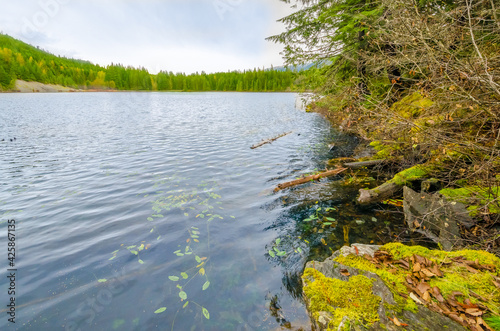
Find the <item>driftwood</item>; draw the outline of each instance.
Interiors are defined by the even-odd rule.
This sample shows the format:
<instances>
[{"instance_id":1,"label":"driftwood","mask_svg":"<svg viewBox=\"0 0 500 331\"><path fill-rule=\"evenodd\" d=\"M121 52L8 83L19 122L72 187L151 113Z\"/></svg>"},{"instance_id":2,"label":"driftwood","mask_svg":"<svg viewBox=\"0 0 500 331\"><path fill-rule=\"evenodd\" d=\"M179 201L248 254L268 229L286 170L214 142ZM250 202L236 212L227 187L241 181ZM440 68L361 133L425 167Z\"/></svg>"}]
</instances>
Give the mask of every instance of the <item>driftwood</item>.
<instances>
[{"instance_id":1,"label":"driftwood","mask_svg":"<svg viewBox=\"0 0 500 331\"><path fill-rule=\"evenodd\" d=\"M292 131L290 131L269 139L265 140L250 147L252 149L254 149L262 146L262 145L270 143L280 138L292 133Z\"/></svg>"},{"instance_id":2,"label":"driftwood","mask_svg":"<svg viewBox=\"0 0 500 331\"><path fill-rule=\"evenodd\" d=\"M389 198L402 189L403 185L399 185L393 182L389 181L375 188L371 189L359 189L359 196L357 200L359 204L367 204L384 200Z\"/></svg>"},{"instance_id":3,"label":"driftwood","mask_svg":"<svg viewBox=\"0 0 500 331\"><path fill-rule=\"evenodd\" d=\"M361 169L359 168L374 166L386 162L386 160L384 159L376 159L378 160L373 160L356 162L344 163L343 165L346 167L353 169Z\"/></svg>"},{"instance_id":4,"label":"driftwood","mask_svg":"<svg viewBox=\"0 0 500 331\"><path fill-rule=\"evenodd\" d=\"M295 180L283 183L278 185L274 190L274 192L290 187L291 187L309 182L313 180L319 180L319 179L337 175L341 173L346 170L348 169L346 168L336 168L338 169L330 170L326 171L318 174L309 176Z\"/></svg>"}]
</instances>

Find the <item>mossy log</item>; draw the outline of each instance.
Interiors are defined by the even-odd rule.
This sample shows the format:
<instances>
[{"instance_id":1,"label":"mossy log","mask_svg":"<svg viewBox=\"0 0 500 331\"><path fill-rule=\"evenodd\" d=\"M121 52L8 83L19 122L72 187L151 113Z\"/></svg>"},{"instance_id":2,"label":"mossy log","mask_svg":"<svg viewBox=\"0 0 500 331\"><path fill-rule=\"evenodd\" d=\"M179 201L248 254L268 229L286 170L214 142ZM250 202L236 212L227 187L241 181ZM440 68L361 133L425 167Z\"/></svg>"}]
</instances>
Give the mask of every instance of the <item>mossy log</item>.
<instances>
[{"instance_id":1,"label":"mossy log","mask_svg":"<svg viewBox=\"0 0 500 331\"><path fill-rule=\"evenodd\" d=\"M369 167L381 164L386 162L386 160L384 159L378 159L374 160L364 161L354 162L344 163L343 165L346 167L353 169L359 169L365 167Z\"/></svg>"},{"instance_id":2,"label":"mossy log","mask_svg":"<svg viewBox=\"0 0 500 331\"><path fill-rule=\"evenodd\" d=\"M309 176L295 180L283 183L278 185L274 190L274 192L276 192L280 190L309 182L323 178L337 175L348 169L349 168L339 168L327 171L314 175Z\"/></svg>"},{"instance_id":3,"label":"mossy log","mask_svg":"<svg viewBox=\"0 0 500 331\"><path fill-rule=\"evenodd\" d=\"M429 174L430 167L426 165L417 165L397 173L391 180L390 180L375 188L367 190L368 189L359 189L360 194L357 201L361 204L368 204L378 202L389 198L402 190L403 186L408 184L409 182L424 178Z\"/></svg>"},{"instance_id":4,"label":"mossy log","mask_svg":"<svg viewBox=\"0 0 500 331\"><path fill-rule=\"evenodd\" d=\"M265 144L270 143L280 138L292 133L292 131L290 131L269 139L261 141L261 142L254 145L249 148L254 149L259 147Z\"/></svg>"}]
</instances>

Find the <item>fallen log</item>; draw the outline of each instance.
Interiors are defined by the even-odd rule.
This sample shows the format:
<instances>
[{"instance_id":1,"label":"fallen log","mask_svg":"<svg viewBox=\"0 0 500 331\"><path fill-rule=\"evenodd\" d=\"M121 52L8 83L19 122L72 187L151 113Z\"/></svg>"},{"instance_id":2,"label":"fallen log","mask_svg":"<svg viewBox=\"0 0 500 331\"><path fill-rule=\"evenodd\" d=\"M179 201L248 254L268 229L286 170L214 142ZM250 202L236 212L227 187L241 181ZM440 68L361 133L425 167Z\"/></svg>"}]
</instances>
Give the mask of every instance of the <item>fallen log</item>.
<instances>
[{"instance_id":1,"label":"fallen log","mask_svg":"<svg viewBox=\"0 0 500 331\"><path fill-rule=\"evenodd\" d=\"M292 133L294 131L290 131L269 139L265 140L250 147L252 149L254 149L262 146L262 145L270 143L280 138Z\"/></svg>"},{"instance_id":2,"label":"fallen log","mask_svg":"<svg viewBox=\"0 0 500 331\"><path fill-rule=\"evenodd\" d=\"M375 160L363 161L358 162L354 162L344 163L344 167L347 167L353 169L360 169L360 168L373 166L387 162L386 161L386 159L379 159Z\"/></svg>"},{"instance_id":3,"label":"fallen log","mask_svg":"<svg viewBox=\"0 0 500 331\"><path fill-rule=\"evenodd\" d=\"M425 178L431 170L431 166L421 165L417 165L397 173L392 179L373 189L359 189L360 194L357 200L359 204L368 204L381 201L391 197L403 189L404 186L413 181Z\"/></svg>"},{"instance_id":4,"label":"fallen log","mask_svg":"<svg viewBox=\"0 0 500 331\"><path fill-rule=\"evenodd\" d=\"M319 179L337 175L348 169L349 168L336 168L338 169L329 170L315 175L311 175L306 177L291 181L280 184L274 189L274 192L287 188L306 183L315 180L319 180Z\"/></svg>"},{"instance_id":5,"label":"fallen log","mask_svg":"<svg viewBox=\"0 0 500 331\"><path fill-rule=\"evenodd\" d=\"M359 192L358 203L363 204L368 204L374 202L378 202L386 199L391 197L401 190L403 186L390 181L388 181L377 187L373 189L360 189Z\"/></svg>"}]
</instances>

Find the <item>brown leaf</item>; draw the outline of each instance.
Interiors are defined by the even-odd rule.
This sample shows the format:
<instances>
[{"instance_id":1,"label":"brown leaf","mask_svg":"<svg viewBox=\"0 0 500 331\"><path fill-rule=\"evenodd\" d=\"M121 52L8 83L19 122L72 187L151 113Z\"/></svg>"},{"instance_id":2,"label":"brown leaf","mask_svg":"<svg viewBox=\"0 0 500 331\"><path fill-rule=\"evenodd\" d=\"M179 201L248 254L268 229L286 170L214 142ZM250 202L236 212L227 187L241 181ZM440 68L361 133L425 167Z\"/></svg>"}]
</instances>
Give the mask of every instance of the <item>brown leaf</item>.
<instances>
[{"instance_id":1,"label":"brown leaf","mask_svg":"<svg viewBox=\"0 0 500 331\"><path fill-rule=\"evenodd\" d=\"M398 317L394 317L392 320L395 325L398 326L402 326L401 322L396 318Z\"/></svg>"},{"instance_id":2,"label":"brown leaf","mask_svg":"<svg viewBox=\"0 0 500 331\"><path fill-rule=\"evenodd\" d=\"M422 293L422 294L431 289L430 285L429 284L424 282L420 282L417 286L417 290L421 293Z\"/></svg>"},{"instance_id":3,"label":"brown leaf","mask_svg":"<svg viewBox=\"0 0 500 331\"><path fill-rule=\"evenodd\" d=\"M413 272L419 272L421 269L421 264L417 262L417 264L416 262L413 266Z\"/></svg>"},{"instance_id":4,"label":"brown leaf","mask_svg":"<svg viewBox=\"0 0 500 331\"><path fill-rule=\"evenodd\" d=\"M424 303L419 299L417 295L415 295L412 291L410 294L410 298L415 301L415 302L419 304L424 305Z\"/></svg>"},{"instance_id":5,"label":"brown leaf","mask_svg":"<svg viewBox=\"0 0 500 331\"><path fill-rule=\"evenodd\" d=\"M420 271L427 277L431 278L435 276L437 276L429 270L430 269L425 268Z\"/></svg>"},{"instance_id":6,"label":"brown leaf","mask_svg":"<svg viewBox=\"0 0 500 331\"><path fill-rule=\"evenodd\" d=\"M437 265L438 264L433 264L432 268L430 269L435 275L439 277L443 277L443 273L442 272Z\"/></svg>"},{"instance_id":7,"label":"brown leaf","mask_svg":"<svg viewBox=\"0 0 500 331\"><path fill-rule=\"evenodd\" d=\"M432 289L432 293L435 298L441 303L444 303L445 301L441 293L440 292L439 288L436 286L435 285Z\"/></svg>"},{"instance_id":8,"label":"brown leaf","mask_svg":"<svg viewBox=\"0 0 500 331\"><path fill-rule=\"evenodd\" d=\"M429 295L429 291L425 291L427 292L424 292L422 297L425 301L429 302L431 298L430 293Z\"/></svg>"},{"instance_id":9,"label":"brown leaf","mask_svg":"<svg viewBox=\"0 0 500 331\"><path fill-rule=\"evenodd\" d=\"M482 311L477 308L467 308L465 312L470 315L475 317L483 315L484 312Z\"/></svg>"},{"instance_id":10,"label":"brown leaf","mask_svg":"<svg viewBox=\"0 0 500 331\"><path fill-rule=\"evenodd\" d=\"M466 267L466 269L470 272L474 273L478 273L480 272L476 269L468 265L469 264L462 263L461 265Z\"/></svg>"},{"instance_id":11,"label":"brown leaf","mask_svg":"<svg viewBox=\"0 0 500 331\"><path fill-rule=\"evenodd\" d=\"M413 281L411 277L410 276L406 276L406 280L408 284L413 284Z\"/></svg>"},{"instance_id":12,"label":"brown leaf","mask_svg":"<svg viewBox=\"0 0 500 331\"><path fill-rule=\"evenodd\" d=\"M347 269L340 269L340 274L344 276L350 276L350 274Z\"/></svg>"},{"instance_id":13,"label":"brown leaf","mask_svg":"<svg viewBox=\"0 0 500 331\"><path fill-rule=\"evenodd\" d=\"M500 283L495 281L493 281L493 283L496 287L500 289Z\"/></svg>"}]
</instances>

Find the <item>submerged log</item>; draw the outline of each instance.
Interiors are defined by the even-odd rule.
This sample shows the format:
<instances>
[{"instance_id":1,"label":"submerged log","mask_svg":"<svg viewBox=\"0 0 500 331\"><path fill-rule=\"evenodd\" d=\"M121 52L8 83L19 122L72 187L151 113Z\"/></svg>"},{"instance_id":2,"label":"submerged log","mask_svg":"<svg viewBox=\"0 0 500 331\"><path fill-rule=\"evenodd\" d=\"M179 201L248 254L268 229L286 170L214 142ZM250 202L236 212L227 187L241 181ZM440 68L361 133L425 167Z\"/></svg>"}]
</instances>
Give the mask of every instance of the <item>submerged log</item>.
<instances>
[{"instance_id":1,"label":"submerged log","mask_svg":"<svg viewBox=\"0 0 500 331\"><path fill-rule=\"evenodd\" d=\"M349 168L338 168L331 170L327 171L314 175L309 176L295 180L283 183L278 185L274 190L274 192L276 192L282 189L283 189L306 183L315 180L319 180L319 179L337 175L348 169Z\"/></svg>"},{"instance_id":2,"label":"submerged log","mask_svg":"<svg viewBox=\"0 0 500 331\"><path fill-rule=\"evenodd\" d=\"M280 138L292 133L292 131L290 131L269 139L265 140L250 147L252 149L254 149L262 146L262 145L270 143Z\"/></svg>"},{"instance_id":3,"label":"submerged log","mask_svg":"<svg viewBox=\"0 0 500 331\"><path fill-rule=\"evenodd\" d=\"M358 162L354 162L344 163L343 165L346 167L353 169L360 169L360 168L373 166L387 162L386 161L386 159L379 159L375 160L363 161Z\"/></svg>"}]
</instances>

